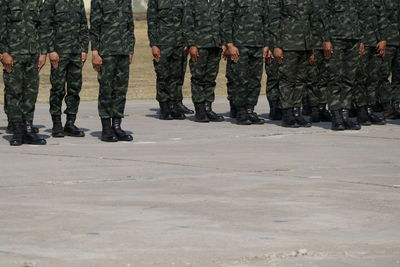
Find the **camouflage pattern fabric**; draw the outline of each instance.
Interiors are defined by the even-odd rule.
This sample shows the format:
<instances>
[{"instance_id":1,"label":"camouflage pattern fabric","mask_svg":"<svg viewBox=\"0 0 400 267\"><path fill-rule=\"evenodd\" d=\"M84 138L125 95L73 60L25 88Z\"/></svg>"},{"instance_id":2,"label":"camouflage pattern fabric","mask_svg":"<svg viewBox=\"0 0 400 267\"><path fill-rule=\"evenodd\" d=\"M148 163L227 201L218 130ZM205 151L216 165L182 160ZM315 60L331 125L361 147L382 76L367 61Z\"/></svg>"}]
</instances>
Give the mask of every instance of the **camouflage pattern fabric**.
<instances>
[{"instance_id":1,"label":"camouflage pattern fabric","mask_svg":"<svg viewBox=\"0 0 400 267\"><path fill-rule=\"evenodd\" d=\"M268 101L279 101L279 81L278 64L276 60L272 60L274 61L270 64L265 64L265 68L267 76L266 95L268 99Z\"/></svg>"},{"instance_id":2,"label":"camouflage pattern fabric","mask_svg":"<svg viewBox=\"0 0 400 267\"><path fill-rule=\"evenodd\" d=\"M41 14L46 28L45 41L48 45L47 53L56 52L66 54L77 54L83 52L88 53L89 37L85 8L83 0L71 0L67 1L51 0L47 0L43 2Z\"/></svg>"},{"instance_id":3,"label":"camouflage pattern fabric","mask_svg":"<svg viewBox=\"0 0 400 267\"><path fill-rule=\"evenodd\" d=\"M388 46L386 49L386 54L383 60L379 74L380 80L379 78L379 83L377 95L380 103L387 103L395 100L397 92L400 90L399 68L400 56L400 46ZM389 78L392 73L392 82Z\"/></svg>"},{"instance_id":4,"label":"camouflage pattern fabric","mask_svg":"<svg viewBox=\"0 0 400 267\"><path fill-rule=\"evenodd\" d=\"M14 55L14 65L11 73L3 72L3 75L6 93L7 112L9 121L13 123L20 122L24 120L33 120L34 115L35 105L37 99L39 83L38 62L39 54Z\"/></svg>"},{"instance_id":5,"label":"camouflage pattern fabric","mask_svg":"<svg viewBox=\"0 0 400 267\"><path fill-rule=\"evenodd\" d=\"M181 61L182 66L182 70L181 77L179 81L177 87L178 85L178 101L182 102L183 98L183 87L185 79L186 72L187 68L188 62L187 56L183 56L185 57L182 57L182 63Z\"/></svg>"},{"instance_id":6,"label":"camouflage pattern fabric","mask_svg":"<svg viewBox=\"0 0 400 267\"><path fill-rule=\"evenodd\" d=\"M233 78L232 67L231 67L233 63L229 62L232 60L228 59L227 60L226 68L226 72L225 76L227 80L226 86L227 88L227 97L228 101L233 101L233 97L232 97L234 89L233 87L234 85Z\"/></svg>"},{"instance_id":7,"label":"camouflage pattern fabric","mask_svg":"<svg viewBox=\"0 0 400 267\"><path fill-rule=\"evenodd\" d=\"M308 70L309 82L307 88L307 92L305 92L308 98L308 103L310 107L316 107L320 104L327 104L327 74L323 50L318 49L314 51L315 56L315 60L314 64L308 64Z\"/></svg>"},{"instance_id":8,"label":"camouflage pattern fabric","mask_svg":"<svg viewBox=\"0 0 400 267\"><path fill-rule=\"evenodd\" d=\"M183 30L182 26L183 18L183 14L184 4L183 0L149 0L148 4L147 15L148 31L148 35L150 46L155 46L162 47L160 46L176 47L184 45Z\"/></svg>"},{"instance_id":9,"label":"camouflage pattern fabric","mask_svg":"<svg viewBox=\"0 0 400 267\"><path fill-rule=\"evenodd\" d=\"M214 101L215 97L214 93L216 85L216 80L219 70L219 66L221 55L221 50L218 46L213 48L199 48L199 56L196 62L190 60L190 68L192 76L191 79L191 83L192 97L193 103L201 103L205 101L212 102Z\"/></svg>"},{"instance_id":10,"label":"camouflage pattern fabric","mask_svg":"<svg viewBox=\"0 0 400 267\"><path fill-rule=\"evenodd\" d=\"M128 89L129 79L129 55L117 55L113 56L102 56L103 64L98 75L98 80L100 87L99 91L98 106L99 116L102 118L123 118L126 100L126 94Z\"/></svg>"},{"instance_id":11,"label":"camouflage pattern fabric","mask_svg":"<svg viewBox=\"0 0 400 267\"><path fill-rule=\"evenodd\" d=\"M161 47L161 56L159 62L153 61L154 66L157 77L156 85L157 89L157 94L156 99L160 102L176 101L180 101L181 95L182 94L180 86L182 82L183 65L183 58L186 58L186 54L183 47Z\"/></svg>"},{"instance_id":12,"label":"camouflage pattern fabric","mask_svg":"<svg viewBox=\"0 0 400 267\"><path fill-rule=\"evenodd\" d=\"M400 14L400 2L396 0L382 0L385 8L385 12L387 20L387 23L383 26L385 26L384 30L386 38L382 38L387 40L389 46L400 46L400 20L399 22Z\"/></svg>"},{"instance_id":13,"label":"camouflage pattern fabric","mask_svg":"<svg viewBox=\"0 0 400 267\"><path fill-rule=\"evenodd\" d=\"M256 106L260 92L261 86L261 79L263 71L263 60L262 56L263 52L263 47L239 47L240 55L239 61L235 64L232 60L228 62L230 71L232 83L231 90L231 98L235 106L240 107L249 105L250 106Z\"/></svg>"},{"instance_id":14,"label":"camouflage pattern fabric","mask_svg":"<svg viewBox=\"0 0 400 267\"><path fill-rule=\"evenodd\" d=\"M119 55L128 55L134 53L135 40L134 29L134 22L132 8L132 2L124 0L91 0L90 31L90 38L93 51L99 51L100 56Z\"/></svg>"},{"instance_id":15,"label":"camouflage pattern fabric","mask_svg":"<svg viewBox=\"0 0 400 267\"><path fill-rule=\"evenodd\" d=\"M52 86L50 93L49 104L50 102L50 115L61 115L62 102L65 96L66 108L64 112L66 114L77 114L80 101L79 93L80 93L82 86L82 60L80 52L79 54L59 54L60 59L58 69L51 68L51 72L50 79Z\"/></svg>"}]
</instances>

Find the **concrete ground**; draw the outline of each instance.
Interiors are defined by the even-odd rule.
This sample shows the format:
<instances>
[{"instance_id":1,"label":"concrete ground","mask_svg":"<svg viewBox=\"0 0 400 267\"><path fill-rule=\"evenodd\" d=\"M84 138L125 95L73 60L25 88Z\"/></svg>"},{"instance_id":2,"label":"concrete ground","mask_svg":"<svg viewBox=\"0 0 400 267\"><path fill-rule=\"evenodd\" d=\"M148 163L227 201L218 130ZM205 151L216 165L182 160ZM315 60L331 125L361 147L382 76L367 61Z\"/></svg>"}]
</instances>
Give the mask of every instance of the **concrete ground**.
<instances>
[{"instance_id":1,"label":"concrete ground","mask_svg":"<svg viewBox=\"0 0 400 267\"><path fill-rule=\"evenodd\" d=\"M50 119L47 105L38 105L35 122L48 142L48 146L38 147L32 146L10 147L3 126L0 138L0 267L20 267L187 266L233 266L237 267L254 266L400 266L400 121L391 121L385 126L364 127L361 131L331 132L329 123L319 123L308 129L286 129L273 122L260 126L236 126L230 119L221 123L198 124L191 120L179 121L158 121L155 100L128 102L123 126L135 133L135 143L103 143L99 141L100 127L95 102L82 102L78 124L85 129L87 137L56 139L50 137ZM225 112L229 109L225 98L218 98L214 107L217 112ZM265 116L265 101L262 97L257 111ZM1 126L7 125L2 114ZM191 107L190 100L184 100Z\"/></svg>"}]
</instances>

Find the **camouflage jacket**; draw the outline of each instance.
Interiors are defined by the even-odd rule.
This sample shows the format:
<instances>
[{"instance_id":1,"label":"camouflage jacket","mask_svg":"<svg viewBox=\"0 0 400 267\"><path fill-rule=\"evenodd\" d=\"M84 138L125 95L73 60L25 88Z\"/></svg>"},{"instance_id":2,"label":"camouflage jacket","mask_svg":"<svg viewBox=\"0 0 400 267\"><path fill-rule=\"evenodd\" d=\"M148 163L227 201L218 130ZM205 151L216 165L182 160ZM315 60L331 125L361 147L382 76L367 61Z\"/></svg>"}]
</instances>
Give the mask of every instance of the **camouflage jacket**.
<instances>
[{"instance_id":1,"label":"camouflage jacket","mask_svg":"<svg viewBox=\"0 0 400 267\"><path fill-rule=\"evenodd\" d=\"M76 54L88 51L89 37L86 14L83 0L46 0L43 4L41 13L47 32L45 40L48 45L48 53L52 52L63 53L72 53Z\"/></svg>"},{"instance_id":2,"label":"camouflage jacket","mask_svg":"<svg viewBox=\"0 0 400 267\"><path fill-rule=\"evenodd\" d=\"M40 9L42 0L0 0L0 7L2 10L2 15L0 18L0 53L19 54L37 54L46 52L46 45L43 39L44 30L40 15Z\"/></svg>"},{"instance_id":3,"label":"camouflage jacket","mask_svg":"<svg viewBox=\"0 0 400 267\"><path fill-rule=\"evenodd\" d=\"M266 0L224 0L223 7L223 18L221 26L222 28L223 41L225 44L232 43L236 46L241 47L261 47L268 46L269 39L267 35L268 15L269 14Z\"/></svg>"},{"instance_id":4,"label":"camouflage jacket","mask_svg":"<svg viewBox=\"0 0 400 267\"><path fill-rule=\"evenodd\" d=\"M134 23L132 5L132 0L91 0L90 31L91 49L99 51L100 55L128 55L134 53L135 40L134 29Z\"/></svg>"},{"instance_id":5,"label":"camouflage jacket","mask_svg":"<svg viewBox=\"0 0 400 267\"><path fill-rule=\"evenodd\" d=\"M191 0L186 2L184 10L184 23L183 25L185 41L187 46L197 46L198 48L209 47L220 47L222 44L220 27L222 19L222 0Z\"/></svg>"},{"instance_id":6,"label":"camouflage jacket","mask_svg":"<svg viewBox=\"0 0 400 267\"><path fill-rule=\"evenodd\" d=\"M385 6L386 16L388 20L386 30L386 35L388 43L388 45L393 46L400 46L400 21L399 23L400 17L400 2L397 0L383 0L384 6Z\"/></svg>"},{"instance_id":7,"label":"camouflage jacket","mask_svg":"<svg viewBox=\"0 0 400 267\"><path fill-rule=\"evenodd\" d=\"M149 0L148 5L147 13L148 31L148 35L150 46L184 46L183 29L183 16L184 0Z\"/></svg>"},{"instance_id":8,"label":"camouflage jacket","mask_svg":"<svg viewBox=\"0 0 400 267\"><path fill-rule=\"evenodd\" d=\"M273 43L273 47L278 47L287 50L292 50L299 51L310 50L316 46L319 46L316 39L320 39L321 26L322 22L319 17L320 13L314 0L269 0L270 16L268 29Z\"/></svg>"},{"instance_id":9,"label":"camouflage jacket","mask_svg":"<svg viewBox=\"0 0 400 267\"><path fill-rule=\"evenodd\" d=\"M378 42L383 40L387 40L386 28L388 23L388 18L387 18L383 0L361 0L362 7L361 18L363 33L363 37L362 41L365 45L369 46L373 46L375 47Z\"/></svg>"}]
</instances>

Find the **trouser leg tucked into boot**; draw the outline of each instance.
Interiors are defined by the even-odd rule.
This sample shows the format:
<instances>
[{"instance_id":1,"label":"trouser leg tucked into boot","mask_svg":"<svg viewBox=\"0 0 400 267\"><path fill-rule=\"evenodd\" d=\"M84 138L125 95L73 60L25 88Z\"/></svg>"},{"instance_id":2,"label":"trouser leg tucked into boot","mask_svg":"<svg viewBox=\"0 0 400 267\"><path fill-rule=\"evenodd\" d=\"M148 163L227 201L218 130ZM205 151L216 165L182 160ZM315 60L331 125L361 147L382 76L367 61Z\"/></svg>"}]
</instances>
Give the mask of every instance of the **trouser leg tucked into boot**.
<instances>
[{"instance_id":1,"label":"trouser leg tucked into boot","mask_svg":"<svg viewBox=\"0 0 400 267\"><path fill-rule=\"evenodd\" d=\"M112 130L113 130L116 137L117 137L118 141L125 141L129 142L133 140L133 139L132 135L128 134L123 130L122 131L121 125L122 119L120 118L113 118L112 121Z\"/></svg>"},{"instance_id":2,"label":"trouser leg tucked into boot","mask_svg":"<svg viewBox=\"0 0 400 267\"><path fill-rule=\"evenodd\" d=\"M173 119L178 120L182 120L186 119L186 117L184 113L177 107L177 103L173 101L170 101L169 103L169 107L170 113Z\"/></svg>"},{"instance_id":3,"label":"trouser leg tucked into boot","mask_svg":"<svg viewBox=\"0 0 400 267\"><path fill-rule=\"evenodd\" d=\"M212 109L212 103L207 101L204 102L205 110L206 114L209 120L213 122L220 122L224 121L224 117L215 113Z\"/></svg>"},{"instance_id":4,"label":"trouser leg tucked into boot","mask_svg":"<svg viewBox=\"0 0 400 267\"><path fill-rule=\"evenodd\" d=\"M300 107L297 107L293 108L293 115L298 125L302 127L311 127L312 125L309 121L305 120L302 114L301 109Z\"/></svg>"},{"instance_id":5,"label":"trouser leg tucked into boot","mask_svg":"<svg viewBox=\"0 0 400 267\"><path fill-rule=\"evenodd\" d=\"M195 122L206 123L208 123L210 121L206 113L205 107L205 103L203 102L199 103L194 103L195 109Z\"/></svg>"},{"instance_id":6,"label":"trouser leg tucked into boot","mask_svg":"<svg viewBox=\"0 0 400 267\"><path fill-rule=\"evenodd\" d=\"M281 126L289 128L299 128L300 126L297 122L295 118L294 119L293 110L292 108L287 108L289 109L282 109L282 122Z\"/></svg>"},{"instance_id":7,"label":"trouser leg tucked into boot","mask_svg":"<svg viewBox=\"0 0 400 267\"><path fill-rule=\"evenodd\" d=\"M56 138L60 138L64 137L64 129L62 125L61 116L59 115L52 115L52 120L53 124L52 131L52 136Z\"/></svg>"},{"instance_id":8,"label":"trouser leg tucked into boot","mask_svg":"<svg viewBox=\"0 0 400 267\"><path fill-rule=\"evenodd\" d=\"M349 111L348 109L342 109L341 112L345 129L350 130L360 130L361 128L360 124L359 124L356 122L355 122L350 118Z\"/></svg>"},{"instance_id":9,"label":"trouser leg tucked into boot","mask_svg":"<svg viewBox=\"0 0 400 267\"><path fill-rule=\"evenodd\" d=\"M65 135L71 136L74 137L84 137L85 135L85 133L75 125L76 117L76 115L74 114L67 114L67 118L66 123L64 127L64 131Z\"/></svg>"},{"instance_id":10,"label":"trouser leg tucked into boot","mask_svg":"<svg viewBox=\"0 0 400 267\"><path fill-rule=\"evenodd\" d=\"M15 123L11 123L11 127L13 128L13 135L11 140L10 141L10 145L13 146L20 146L23 144L24 126L22 122L17 122Z\"/></svg>"},{"instance_id":11,"label":"trouser leg tucked into boot","mask_svg":"<svg viewBox=\"0 0 400 267\"><path fill-rule=\"evenodd\" d=\"M331 129L335 131L341 131L345 130L345 128L341 112L340 110L333 110L331 114L332 114L332 122Z\"/></svg>"},{"instance_id":12,"label":"trouser leg tucked into boot","mask_svg":"<svg viewBox=\"0 0 400 267\"><path fill-rule=\"evenodd\" d=\"M25 130L24 128L25 132L23 138L23 142L27 144L38 145L46 145L46 140L38 136L33 129L33 125L32 120L28 120L24 122Z\"/></svg>"},{"instance_id":13,"label":"trouser leg tucked into boot","mask_svg":"<svg viewBox=\"0 0 400 267\"><path fill-rule=\"evenodd\" d=\"M169 103L167 102L160 102L159 105L160 105L159 118L161 120L171 120L173 119L171 115L169 107Z\"/></svg>"},{"instance_id":14,"label":"trouser leg tucked into boot","mask_svg":"<svg viewBox=\"0 0 400 267\"><path fill-rule=\"evenodd\" d=\"M249 120L253 123L251 124L256 124L261 125L265 123L265 120L259 117L257 113L255 112L254 111L254 106L249 106L251 105L247 106L247 112Z\"/></svg>"},{"instance_id":15,"label":"trouser leg tucked into boot","mask_svg":"<svg viewBox=\"0 0 400 267\"><path fill-rule=\"evenodd\" d=\"M326 104L319 104L319 108L320 118L322 122L331 122L332 120L331 114L330 113L326 108Z\"/></svg>"},{"instance_id":16,"label":"trouser leg tucked into boot","mask_svg":"<svg viewBox=\"0 0 400 267\"><path fill-rule=\"evenodd\" d=\"M237 109L236 124L241 125L251 125L252 123L250 119L249 118L246 108L241 106L236 108Z\"/></svg>"},{"instance_id":17,"label":"trouser leg tucked into boot","mask_svg":"<svg viewBox=\"0 0 400 267\"><path fill-rule=\"evenodd\" d=\"M118 140L118 138L116 137L114 132L111 127L111 119L109 118L101 118L102 128L101 140L105 142L117 142Z\"/></svg>"}]
</instances>

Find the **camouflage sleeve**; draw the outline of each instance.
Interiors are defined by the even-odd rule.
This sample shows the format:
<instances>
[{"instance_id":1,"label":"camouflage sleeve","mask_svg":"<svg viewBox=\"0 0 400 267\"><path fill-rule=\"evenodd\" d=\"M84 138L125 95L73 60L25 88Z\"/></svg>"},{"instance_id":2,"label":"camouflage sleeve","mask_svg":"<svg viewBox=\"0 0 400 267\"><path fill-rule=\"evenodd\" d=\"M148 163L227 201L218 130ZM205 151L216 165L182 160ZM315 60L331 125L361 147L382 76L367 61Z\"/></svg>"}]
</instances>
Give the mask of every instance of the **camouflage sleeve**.
<instances>
[{"instance_id":1,"label":"camouflage sleeve","mask_svg":"<svg viewBox=\"0 0 400 267\"><path fill-rule=\"evenodd\" d=\"M42 53L46 54L49 53L54 52L54 33L55 35L54 26L54 0L47 0L42 3L40 13L41 20L41 24L39 28L39 33L41 40Z\"/></svg>"},{"instance_id":2,"label":"camouflage sleeve","mask_svg":"<svg viewBox=\"0 0 400 267\"><path fill-rule=\"evenodd\" d=\"M5 5L6 5L4 0L0 0L0 53L2 54L7 51L6 50L5 38L6 34L6 18Z\"/></svg>"},{"instance_id":3,"label":"camouflage sleeve","mask_svg":"<svg viewBox=\"0 0 400 267\"><path fill-rule=\"evenodd\" d=\"M158 25L158 16L157 11L158 9L157 0L149 0L148 5L147 13L148 33L148 37L150 44L150 46L155 46L158 42L158 35L157 31Z\"/></svg>"},{"instance_id":4,"label":"camouflage sleeve","mask_svg":"<svg viewBox=\"0 0 400 267\"><path fill-rule=\"evenodd\" d=\"M87 53L88 53L89 41L89 33L87 19L86 15L86 11L84 3L84 1L82 0L81 3L81 13L80 32L80 40L82 51L82 52Z\"/></svg>"},{"instance_id":5,"label":"camouflage sleeve","mask_svg":"<svg viewBox=\"0 0 400 267\"><path fill-rule=\"evenodd\" d=\"M129 45L129 49L131 52L131 54L134 54L135 42L136 42L134 30L134 21L133 10L132 3L131 1L130 7L131 11L130 14L131 16L129 20L129 34L130 34L129 38L130 40Z\"/></svg>"},{"instance_id":6,"label":"camouflage sleeve","mask_svg":"<svg viewBox=\"0 0 400 267\"><path fill-rule=\"evenodd\" d=\"M360 42L362 43L366 43L367 42L366 37L366 26L368 22L369 17L368 19L367 13L365 9L365 5L364 5L360 2L363 0L356 0L355 3L355 8L358 15L360 31L361 33L361 38ZM371 6L371 1L368 1L369 6Z\"/></svg>"},{"instance_id":7,"label":"camouflage sleeve","mask_svg":"<svg viewBox=\"0 0 400 267\"><path fill-rule=\"evenodd\" d=\"M223 16L221 25L222 39L224 44L233 43L233 29L235 14L236 3L234 2L237 0L225 0L223 3Z\"/></svg>"},{"instance_id":8,"label":"camouflage sleeve","mask_svg":"<svg viewBox=\"0 0 400 267\"><path fill-rule=\"evenodd\" d=\"M389 39L388 38L387 27L389 23L388 18L388 17L385 6L383 2L383 0L374 0L375 7L377 12L377 42L385 40Z\"/></svg>"},{"instance_id":9,"label":"camouflage sleeve","mask_svg":"<svg viewBox=\"0 0 400 267\"><path fill-rule=\"evenodd\" d=\"M194 35L195 37L194 26L194 16L192 5L192 1L186 1L184 9L183 28L183 33L185 41L185 45L188 46L194 46L195 44L195 40Z\"/></svg>"},{"instance_id":10,"label":"camouflage sleeve","mask_svg":"<svg viewBox=\"0 0 400 267\"><path fill-rule=\"evenodd\" d=\"M39 16L37 21L36 22L36 27L39 37L39 43L40 53L44 55L47 54L48 48L48 42L46 38L47 38L48 32L48 26L46 22L46 19L42 16L42 12L44 5L45 1L46 3L48 1L37 0L37 8L38 8L37 12L38 16Z\"/></svg>"},{"instance_id":11,"label":"camouflage sleeve","mask_svg":"<svg viewBox=\"0 0 400 267\"><path fill-rule=\"evenodd\" d=\"M281 11L281 7L280 0L269 0L269 14L268 31L270 39L270 45L275 48L282 48L283 44L281 42Z\"/></svg>"},{"instance_id":12,"label":"camouflage sleeve","mask_svg":"<svg viewBox=\"0 0 400 267\"><path fill-rule=\"evenodd\" d=\"M269 0L265 0L267 1L264 1L264 19L263 24L264 28L263 30L264 42L264 46L269 46L271 45L271 41L269 35L268 28L270 12L269 7Z\"/></svg>"},{"instance_id":13,"label":"camouflage sleeve","mask_svg":"<svg viewBox=\"0 0 400 267\"><path fill-rule=\"evenodd\" d=\"M334 13L333 1L327 0L316 0L318 4L316 5L319 9L320 11L318 15L318 18L320 22L319 29L320 29L319 33L321 37L323 42L327 42L331 41L331 31L335 28L331 24L333 21L332 17Z\"/></svg>"},{"instance_id":14,"label":"camouflage sleeve","mask_svg":"<svg viewBox=\"0 0 400 267\"><path fill-rule=\"evenodd\" d=\"M89 32L90 36L91 46L92 51L94 51L99 50L100 46L100 38L102 19L101 4L101 0L91 0L91 4L90 23L90 28Z\"/></svg>"},{"instance_id":15,"label":"camouflage sleeve","mask_svg":"<svg viewBox=\"0 0 400 267\"><path fill-rule=\"evenodd\" d=\"M311 31L314 43L314 47L318 46L323 42L330 39L329 34L327 34L329 30L323 19L323 15L324 17L326 12L326 8L324 5L323 1L319 0L314 0L312 3L312 11L310 15L310 21Z\"/></svg>"}]
</instances>

